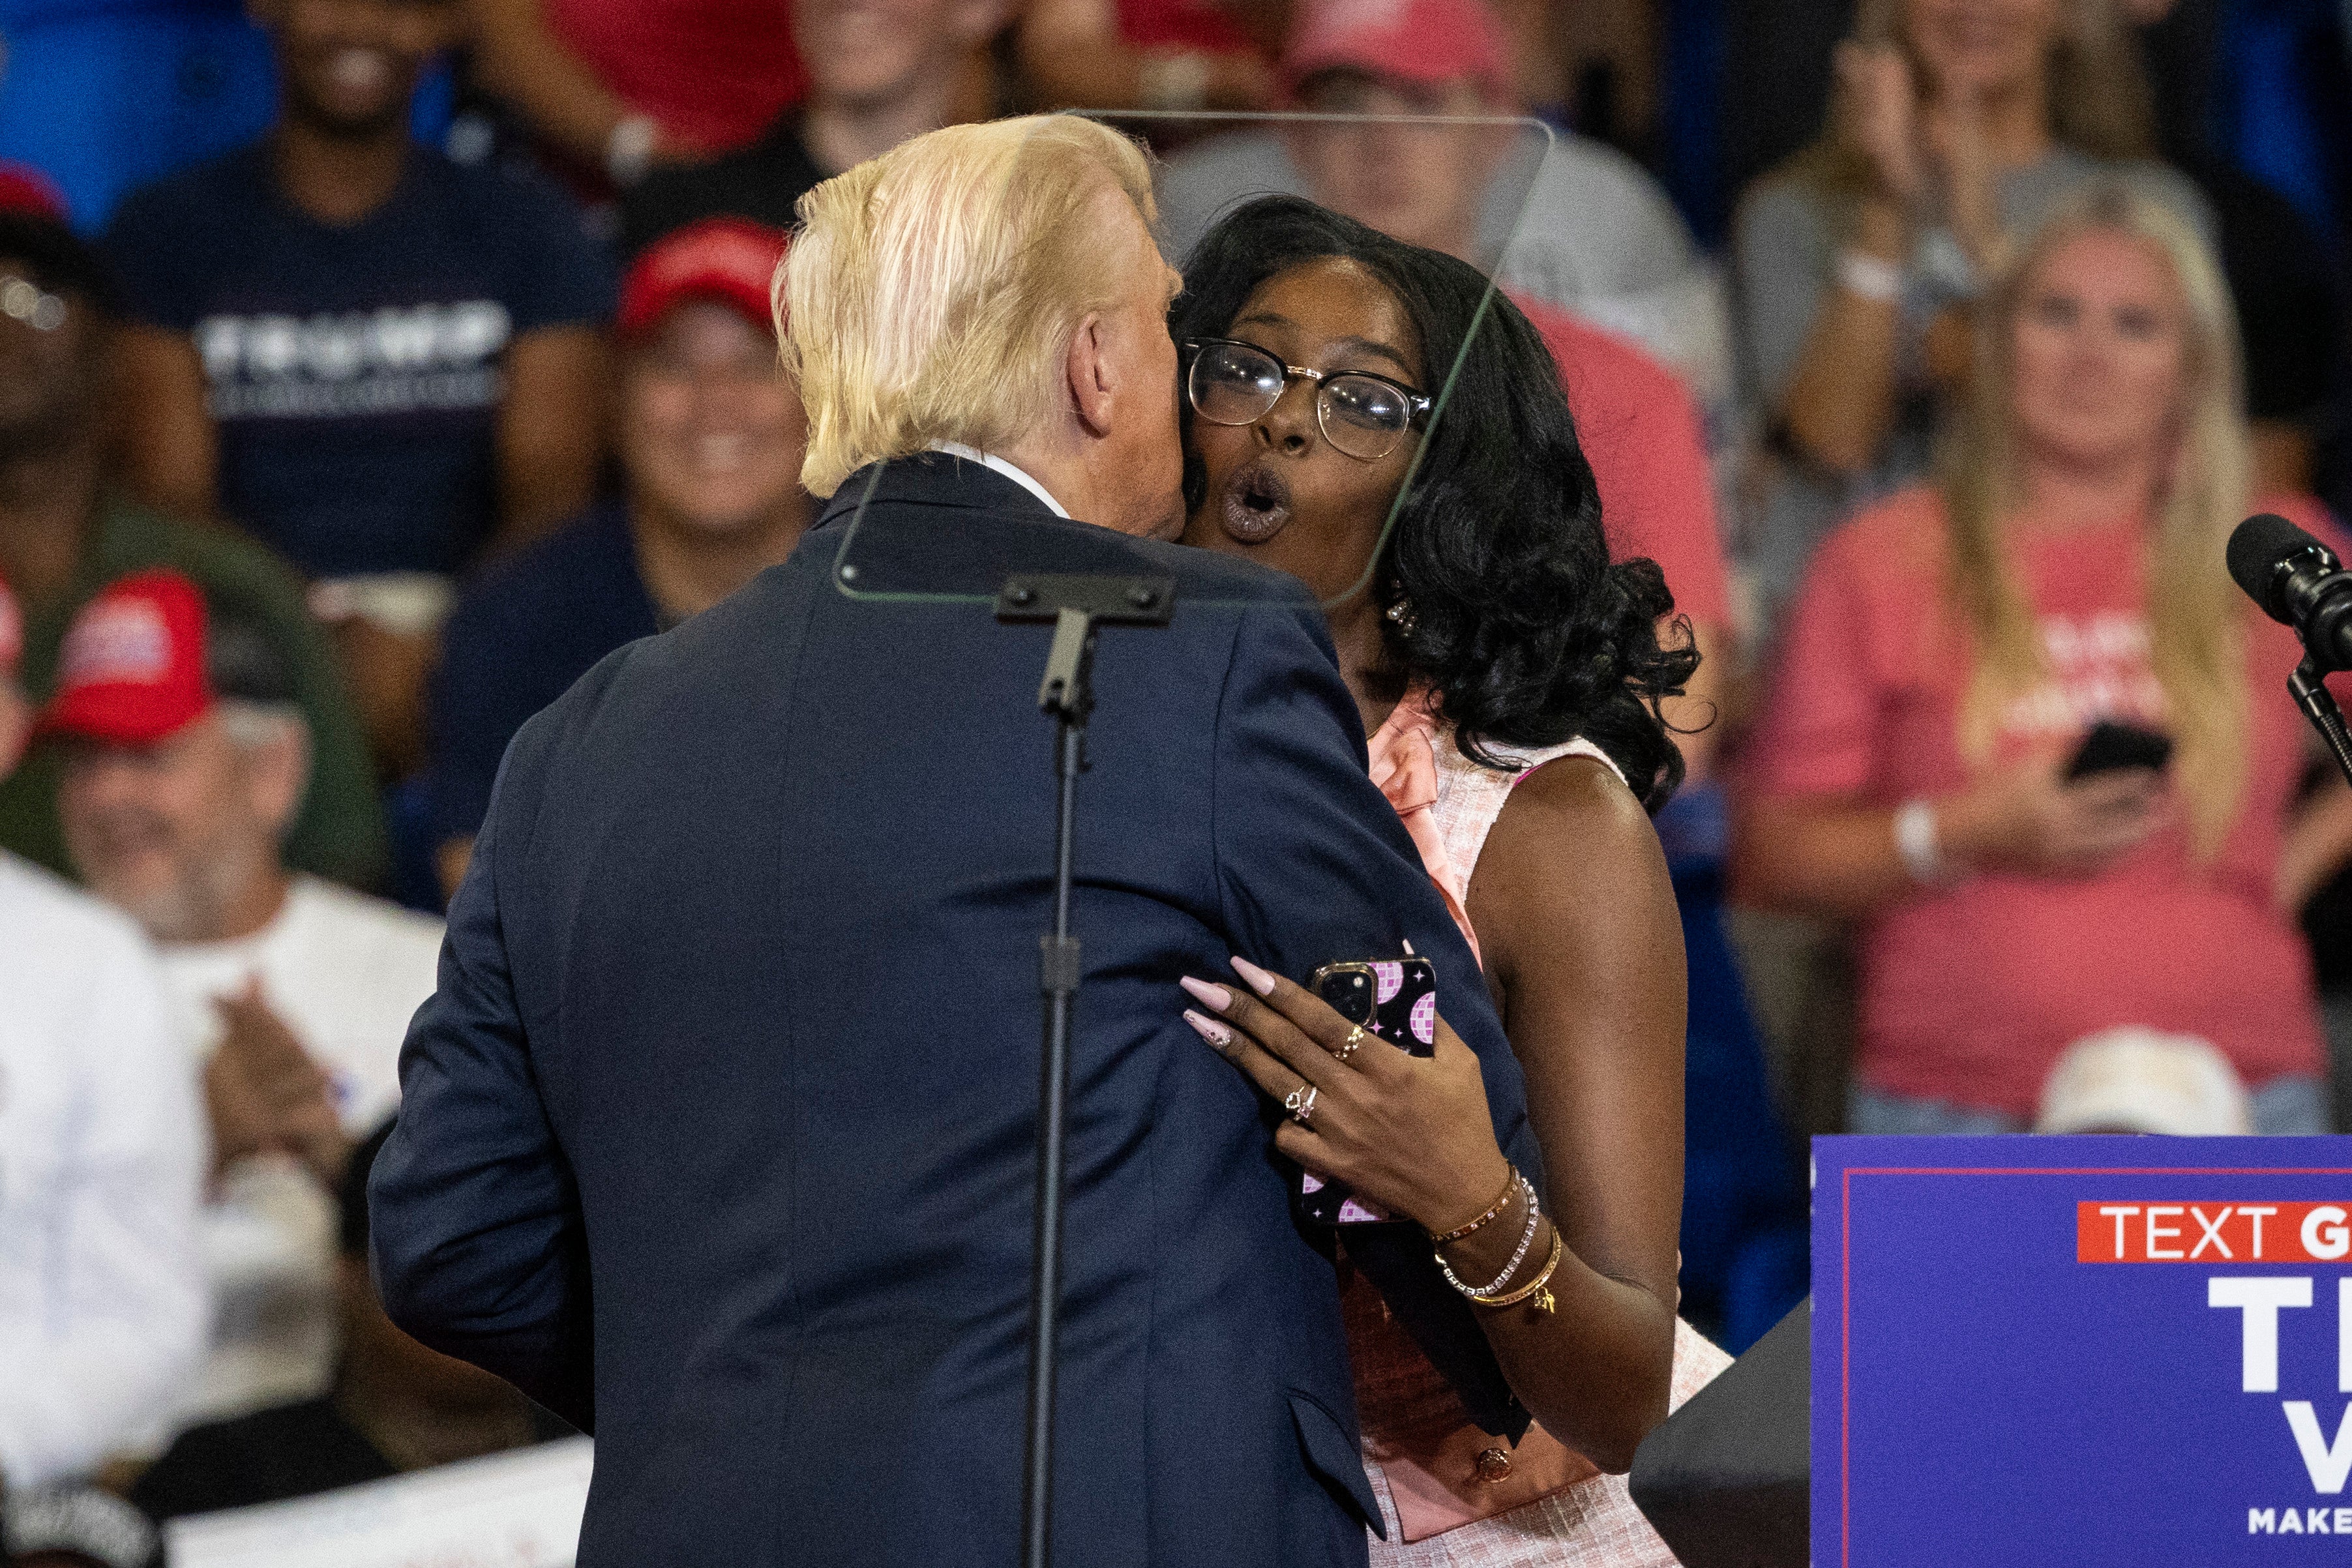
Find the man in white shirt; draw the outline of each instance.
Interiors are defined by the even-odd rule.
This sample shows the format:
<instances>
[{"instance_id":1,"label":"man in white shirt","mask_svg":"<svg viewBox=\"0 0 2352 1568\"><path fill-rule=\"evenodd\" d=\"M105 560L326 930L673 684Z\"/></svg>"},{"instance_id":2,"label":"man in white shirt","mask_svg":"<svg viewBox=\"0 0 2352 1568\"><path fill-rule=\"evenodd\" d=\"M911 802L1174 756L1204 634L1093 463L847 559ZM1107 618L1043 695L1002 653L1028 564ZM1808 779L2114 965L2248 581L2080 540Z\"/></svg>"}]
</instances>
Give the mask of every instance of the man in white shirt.
<instances>
[{"instance_id":1,"label":"man in white shirt","mask_svg":"<svg viewBox=\"0 0 2352 1568\"><path fill-rule=\"evenodd\" d=\"M310 737L287 671L251 628L213 620L196 586L168 570L126 577L87 604L64 638L57 693L41 723L67 747L58 810L72 862L92 891L132 916L160 946L174 1036L188 1059L202 1062L215 1156L215 1188L203 1222L205 1260L218 1312L211 1353L175 1423L216 1418L321 1392L334 1354L331 1197L352 1143L390 1114L397 1103L397 1055L411 1015L435 987L440 923L284 868L279 841L299 810L307 778Z\"/></svg>"},{"instance_id":2,"label":"man in white shirt","mask_svg":"<svg viewBox=\"0 0 2352 1568\"><path fill-rule=\"evenodd\" d=\"M87 1470L128 1431L160 1414L194 1366L204 1340L207 1307L195 1239L205 1145L192 1071L169 1035L156 962L132 923L13 855L0 851L0 1485L29 1490ZM11 596L0 583L0 778L18 760L30 716L15 681L20 627Z\"/></svg>"}]
</instances>

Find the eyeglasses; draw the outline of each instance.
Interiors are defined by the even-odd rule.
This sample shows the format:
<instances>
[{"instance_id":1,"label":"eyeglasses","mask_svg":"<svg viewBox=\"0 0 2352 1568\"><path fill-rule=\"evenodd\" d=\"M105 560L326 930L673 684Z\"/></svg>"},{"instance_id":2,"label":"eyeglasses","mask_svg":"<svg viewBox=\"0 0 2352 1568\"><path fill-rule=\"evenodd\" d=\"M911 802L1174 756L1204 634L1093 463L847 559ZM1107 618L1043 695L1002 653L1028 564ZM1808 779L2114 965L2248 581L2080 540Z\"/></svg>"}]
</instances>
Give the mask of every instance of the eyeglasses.
<instances>
[{"instance_id":1,"label":"eyeglasses","mask_svg":"<svg viewBox=\"0 0 2352 1568\"><path fill-rule=\"evenodd\" d=\"M1338 451L1362 461L1379 461L1395 450L1408 432L1424 425L1433 400L1396 382L1366 371L1326 372L1286 364L1276 356L1251 344L1227 339L1200 339L1181 345L1192 360L1186 377L1186 394L1192 408L1202 418L1221 425L1240 426L1255 423L1276 406L1294 379L1315 384L1318 423L1325 438Z\"/></svg>"},{"instance_id":2,"label":"eyeglasses","mask_svg":"<svg viewBox=\"0 0 2352 1568\"><path fill-rule=\"evenodd\" d=\"M11 274L0 274L0 313L23 322L37 330L47 332L60 327L66 319L67 305L62 298L44 291L27 278Z\"/></svg>"}]
</instances>

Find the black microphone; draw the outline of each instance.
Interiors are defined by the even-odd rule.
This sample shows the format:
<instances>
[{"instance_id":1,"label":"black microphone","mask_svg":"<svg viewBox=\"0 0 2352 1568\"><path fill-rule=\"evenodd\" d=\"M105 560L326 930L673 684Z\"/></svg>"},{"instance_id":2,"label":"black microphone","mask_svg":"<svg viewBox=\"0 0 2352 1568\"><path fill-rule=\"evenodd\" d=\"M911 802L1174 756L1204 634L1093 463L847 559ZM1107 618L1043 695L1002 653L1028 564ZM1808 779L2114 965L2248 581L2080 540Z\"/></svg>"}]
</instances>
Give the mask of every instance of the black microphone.
<instances>
[{"instance_id":1,"label":"black microphone","mask_svg":"<svg viewBox=\"0 0 2352 1568\"><path fill-rule=\"evenodd\" d=\"M2311 662L2321 673L2352 670L2352 577L2322 541L2282 517L2264 513L2246 519L2232 531L2225 555L2231 578L2271 618L2295 630Z\"/></svg>"}]
</instances>

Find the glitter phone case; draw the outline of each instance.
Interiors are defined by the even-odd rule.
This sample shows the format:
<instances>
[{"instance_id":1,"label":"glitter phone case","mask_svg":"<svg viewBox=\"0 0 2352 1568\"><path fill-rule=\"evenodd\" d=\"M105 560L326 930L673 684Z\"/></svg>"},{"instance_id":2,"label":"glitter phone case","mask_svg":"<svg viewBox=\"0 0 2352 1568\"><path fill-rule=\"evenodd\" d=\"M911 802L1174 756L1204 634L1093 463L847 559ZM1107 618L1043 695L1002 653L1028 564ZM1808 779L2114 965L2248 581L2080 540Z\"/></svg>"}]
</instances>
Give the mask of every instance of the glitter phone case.
<instances>
[{"instance_id":1,"label":"glitter phone case","mask_svg":"<svg viewBox=\"0 0 2352 1568\"><path fill-rule=\"evenodd\" d=\"M1333 963L1315 971L1309 988L1343 1018L1409 1053L1425 1057L1433 1054L1436 981L1433 967L1426 957L1409 956L1401 958ZM1381 1222L1391 1218L1353 1197L1342 1184L1325 1183L1310 1173L1302 1173L1299 1206L1306 1217L1328 1225Z\"/></svg>"}]
</instances>

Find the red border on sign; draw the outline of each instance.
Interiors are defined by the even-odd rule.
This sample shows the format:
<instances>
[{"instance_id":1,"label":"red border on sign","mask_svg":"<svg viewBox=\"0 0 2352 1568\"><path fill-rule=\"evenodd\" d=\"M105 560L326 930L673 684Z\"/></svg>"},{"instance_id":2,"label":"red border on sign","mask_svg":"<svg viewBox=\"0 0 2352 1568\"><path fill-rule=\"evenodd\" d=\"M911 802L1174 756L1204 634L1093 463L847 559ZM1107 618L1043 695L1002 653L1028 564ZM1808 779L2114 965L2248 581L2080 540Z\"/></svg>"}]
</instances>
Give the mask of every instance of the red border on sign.
<instances>
[{"instance_id":1,"label":"red border on sign","mask_svg":"<svg viewBox=\"0 0 2352 1568\"><path fill-rule=\"evenodd\" d=\"M2352 1176L2352 1167L1878 1167L1849 1166L1841 1171L1841 1359L1840 1499L1841 1568L1851 1568L1851 1394L1852 1286L1851 1241L1853 1213L1853 1178L1857 1176Z\"/></svg>"}]
</instances>

